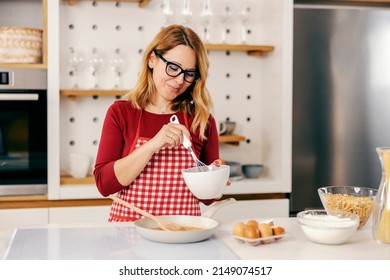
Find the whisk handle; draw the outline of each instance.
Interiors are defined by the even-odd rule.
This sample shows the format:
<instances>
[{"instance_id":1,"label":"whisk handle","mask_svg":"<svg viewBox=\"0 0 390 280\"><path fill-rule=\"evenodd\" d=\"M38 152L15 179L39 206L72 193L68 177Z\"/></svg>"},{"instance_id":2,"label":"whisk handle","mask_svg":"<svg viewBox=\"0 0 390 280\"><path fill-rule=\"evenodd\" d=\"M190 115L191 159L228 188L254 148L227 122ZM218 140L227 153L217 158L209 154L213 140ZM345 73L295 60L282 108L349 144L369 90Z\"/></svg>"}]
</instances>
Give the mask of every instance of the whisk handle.
<instances>
[{"instance_id":1,"label":"whisk handle","mask_svg":"<svg viewBox=\"0 0 390 280\"><path fill-rule=\"evenodd\" d=\"M186 148L190 148L192 145L191 141L186 137L187 136L183 134L183 146ZM176 115L172 115L170 119L170 121L171 123L180 124L180 123L177 116Z\"/></svg>"}]
</instances>

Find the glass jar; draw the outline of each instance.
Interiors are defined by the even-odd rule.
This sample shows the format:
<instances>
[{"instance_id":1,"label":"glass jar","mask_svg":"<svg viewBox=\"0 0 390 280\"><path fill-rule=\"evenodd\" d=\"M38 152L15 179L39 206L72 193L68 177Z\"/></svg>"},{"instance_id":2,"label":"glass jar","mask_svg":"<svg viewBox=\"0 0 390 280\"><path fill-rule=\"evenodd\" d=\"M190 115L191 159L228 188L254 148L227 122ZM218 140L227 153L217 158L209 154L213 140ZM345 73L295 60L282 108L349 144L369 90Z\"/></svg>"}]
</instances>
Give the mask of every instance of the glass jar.
<instances>
[{"instance_id":1,"label":"glass jar","mask_svg":"<svg viewBox=\"0 0 390 280\"><path fill-rule=\"evenodd\" d=\"M376 150L378 154L381 164L382 168L382 176L380 184L378 190L375 202L373 214L373 220L372 231L373 237L376 241L384 243L390 243L390 147L377 147Z\"/></svg>"}]
</instances>

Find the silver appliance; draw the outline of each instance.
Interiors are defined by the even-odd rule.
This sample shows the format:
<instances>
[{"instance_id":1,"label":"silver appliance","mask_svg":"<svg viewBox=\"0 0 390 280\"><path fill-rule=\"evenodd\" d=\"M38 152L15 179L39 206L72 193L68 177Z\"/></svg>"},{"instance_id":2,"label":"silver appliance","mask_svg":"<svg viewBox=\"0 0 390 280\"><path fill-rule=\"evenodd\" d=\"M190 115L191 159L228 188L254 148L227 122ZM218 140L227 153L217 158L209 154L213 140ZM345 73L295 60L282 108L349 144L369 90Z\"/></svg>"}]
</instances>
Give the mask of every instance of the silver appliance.
<instances>
[{"instance_id":1,"label":"silver appliance","mask_svg":"<svg viewBox=\"0 0 390 280\"><path fill-rule=\"evenodd\" d=\"M375 148L381 146L390 146L390 3L374 4L370 6L343 1L306 1L295 1L294 10L293 127L293 152L291 208L291 216L307 208L323 208L317 193L317 188L330 185L354 185L378 188L381 177L381 167Z\"/></svg>"},{"instance_id":2,"label":"silver appliance","mask_svg":"<svg viewBox=\"0 0 390 280\"><path fill-rule=\"evenodd\" d=\"M48 152L47 143L47 71L43 69L8 69L0 68L0 196L33 195L40 195L47 194L47 183L48 175L47 156Z\"/></svg>"}]
</instances>

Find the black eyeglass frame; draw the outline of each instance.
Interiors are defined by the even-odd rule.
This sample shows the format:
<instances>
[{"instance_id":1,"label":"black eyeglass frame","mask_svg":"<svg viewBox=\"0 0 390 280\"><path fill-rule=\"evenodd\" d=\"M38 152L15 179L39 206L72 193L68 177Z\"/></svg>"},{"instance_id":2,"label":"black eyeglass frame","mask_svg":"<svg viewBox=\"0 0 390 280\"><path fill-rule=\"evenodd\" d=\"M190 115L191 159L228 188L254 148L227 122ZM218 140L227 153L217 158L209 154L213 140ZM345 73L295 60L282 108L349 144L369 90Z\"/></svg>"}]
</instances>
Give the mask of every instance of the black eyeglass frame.
<instances>
[{"instance_id":1,"label":"black eyeglass frame","mask_svg":"<svg viewBox=\"0 0 390 280\"><path fill-rule=\"evenodd\" d=\"M197 80L200 76L199 72L196 70L185 70L181 68L178 64L171 62L165 59L160 53L156 52L155 53L166 65L165 71L168 76L173 77L177 77L184 73L184 79L186 82L191 84ZM168 67L171 65L173 65L181 70L176 75L172 75L168 73ZM189 81L186 79L187 75L187 73L194 73L195 75L194 80L190 81Z\"/></svg>"}]
</instances>

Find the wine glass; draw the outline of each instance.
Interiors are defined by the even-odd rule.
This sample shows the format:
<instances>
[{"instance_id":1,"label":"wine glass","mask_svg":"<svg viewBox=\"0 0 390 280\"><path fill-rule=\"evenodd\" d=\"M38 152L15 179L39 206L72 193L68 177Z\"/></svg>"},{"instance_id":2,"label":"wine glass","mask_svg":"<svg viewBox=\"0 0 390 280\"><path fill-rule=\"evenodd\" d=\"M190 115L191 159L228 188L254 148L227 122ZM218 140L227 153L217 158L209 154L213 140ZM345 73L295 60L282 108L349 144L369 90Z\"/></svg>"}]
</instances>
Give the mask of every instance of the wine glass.
<instances>
[{"instance_id":1,"label":"wine glass","mask_svg":"<svg viewBox=\"0 0 390 280\"><path fill-rule=\"evenodd\" d=\"M173 6L171 0L163 0L163 4L162 6L164 18L164 23L166 26L172 23L173 21L173 14L174 16L173 10Z\"/></svg>"},{"instance_id":2,"label":"wine glass","mask_svg":"<svg viewBox=\"0 0 390 280\"><path fill-rule=\"evenodd\" d=\"M231 18L232 14L232 9L230 3L230 2L225 0L220 4L218 13L217 15L220 21L222 28L222 37L221 39L222 43L226 43L227 31L228 33L227 24L229 19Z\"/></svg>"},{"instance_id":3,"label":"wine glass","mask_svg":"<svg viewBox=\"0 0 390 280\"><path fill-rule=\"evenodd\" d=\"M96 48L92 48L89 58L89 68L90 68L92 72L92 76L93 76L95 80L95 84L94 87L95 89L99 88L98 81L103 68L104 68L106 61L104 52Z\"/></svg>"},{"instance_id":4,"label":"wine glass","mask_svg":"<svg viewBox=\"0 0 390 280\"><path fill-rule=\"evenodd\" d=\"M182 0L182 6L181 15L183 20L183 24L185 25L189 25L191 21L192 16L192 12L190 0Z\"/></svg>"},{"instance_id":5,"label":"wine glass","mask_svg":"<svg viewBox=\"0 0 390 280\"><path fill-rule=\"evenodd\" d=\"M202 10L200 15L201 23L203 34L203 40L207 43L209 43L210 39L210 25L212 17L213 16L211 4L211 0L203 0Z\"/></svg>"},{"instance_id":6,"label":"wine glass","mask_svg":"<svg viewBox=\"0 0 390 280\"><path fill-rule=\"evenodd\" d=\"M79 75L79 71L82 70L85 65L85 56L83 52L72 47L71 46L68 50L68 54L67 63L70 67L71 68L70 75L73 78L74 82L72 87L76 89L77 88L79 88L78 81Z\"/></svg>"},{"instance_id":7,"label":"wine glass","mask_svg":"<svg viewBox=\"0 0 390 280\"><path fill-rule=\"evenodd\" d=\"M121 85L122 79L122 77L123 73L127 66L127 61L126 57L122 52L120 48L117 48L112 56L109 61L109 65L110 69L114 72L115 76L115 83L114 87L115 89L119 89L123 86Z\"/></svg>"},{"instance_id":8,"label":"wine glass","mask_svg":"<svg viewBox=\"0 0 390 280\"><path fill-rule=\"evenodd\" d=\"M247 36L249 29L248 30L248 25L250 20L250 16L252 11L252 7L247 3L246 2L240 11L238 16L241 23L241 42L244 44L248 43L247 42Z\"/></svg>"}]
</instances>

